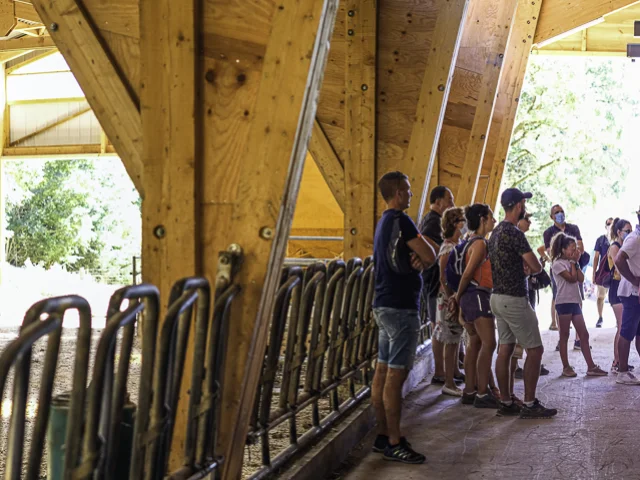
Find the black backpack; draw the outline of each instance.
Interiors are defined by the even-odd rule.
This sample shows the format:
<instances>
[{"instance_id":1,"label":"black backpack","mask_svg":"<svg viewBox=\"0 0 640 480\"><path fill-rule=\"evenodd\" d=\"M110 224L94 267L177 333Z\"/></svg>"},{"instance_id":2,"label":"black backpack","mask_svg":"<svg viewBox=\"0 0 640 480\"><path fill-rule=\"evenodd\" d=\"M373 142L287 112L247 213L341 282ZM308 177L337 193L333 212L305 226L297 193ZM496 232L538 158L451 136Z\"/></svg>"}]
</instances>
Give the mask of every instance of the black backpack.
<instances>
[{"instance_id":1,"label":"black backpack","mask_svg":"<svg viewBox=\"0 0 640 480\"><path fill-rule=\"evenodd\" d=\"M403 214L402 212L397 212L394 216L393 220L391 237L387 247L386 255L388 263L392 271L401 275L407 275L415 272L411 266L410 254L410 250L402 236L402 232L400 226L400 219Z\"/></svg>"}]
</instances>

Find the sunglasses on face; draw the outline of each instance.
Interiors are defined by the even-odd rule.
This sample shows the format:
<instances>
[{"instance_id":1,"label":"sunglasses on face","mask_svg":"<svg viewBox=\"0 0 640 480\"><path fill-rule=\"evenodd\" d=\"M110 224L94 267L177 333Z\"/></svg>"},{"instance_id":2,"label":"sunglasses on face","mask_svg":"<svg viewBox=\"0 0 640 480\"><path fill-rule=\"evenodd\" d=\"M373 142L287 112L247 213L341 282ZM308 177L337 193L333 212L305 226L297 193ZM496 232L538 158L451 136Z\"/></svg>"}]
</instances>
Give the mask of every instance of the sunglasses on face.
<instances>
[{"instance_id":1,"label":"sunglasses on face","mask_svg":"<svg viewBox=\"0 0 640 480\"><path fill-rule=\"evenodd\" d=\"M632 233L631 232L631 230L629 229L626 229L622 230L622 231L628 234Z\"/></svg>"},{"instance_id":2,"label":"sunglasses on face","mask_svg":"<svg viewBox=\"0 0 640 480\"><path fill-rule=\"evenodd\" d=\"M553 215L556 215L560 213L564 214L565 212L562 210L559 210L555 211Z\"/></svg>"}]
</instances>

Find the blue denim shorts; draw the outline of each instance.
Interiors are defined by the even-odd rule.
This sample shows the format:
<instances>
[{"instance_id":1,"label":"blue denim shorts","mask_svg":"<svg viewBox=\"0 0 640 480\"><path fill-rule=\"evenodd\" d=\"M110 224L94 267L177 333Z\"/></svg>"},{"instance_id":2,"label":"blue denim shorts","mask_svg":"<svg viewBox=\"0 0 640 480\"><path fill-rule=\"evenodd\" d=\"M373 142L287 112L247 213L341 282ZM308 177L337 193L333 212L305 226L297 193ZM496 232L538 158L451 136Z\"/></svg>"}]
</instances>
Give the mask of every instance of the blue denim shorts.
<instances>
[{"instance_id":1,"label":"blue denim shorts","mask_svg":"<svg viewBox=\"0 0 640 480\"><path fill-rule=\"evenodd\" d=\"M558 315L582 315L581 305L577 303L568 303L566 304L556 304L555 309Z\"/></svg>"},{"instance_id":2,"label":"blue denim shorts","mask_svg":"<svg viewBox=\"0 0 640 480\"><path fill-rule=\"evenodd\" d=\"M640 304L637 296L632 296L628 297L619 297L623 306L623 312L620 332L620 336L629 341L633 341L635 337L640 336Z\"/></svg>"},{"instance_id":3,"label":"blue denim shorts","mask_svg":"<svg viewBox=\"0 0 640 480\"><path fill-rule=\"evenodd\" d=\"M378 307L373 310L374 316L379 329L378 350L378 363L387 364L389 368L410 370L414 363L420 328L420 318L417 310Z\"/></svg>"}]
</instances>

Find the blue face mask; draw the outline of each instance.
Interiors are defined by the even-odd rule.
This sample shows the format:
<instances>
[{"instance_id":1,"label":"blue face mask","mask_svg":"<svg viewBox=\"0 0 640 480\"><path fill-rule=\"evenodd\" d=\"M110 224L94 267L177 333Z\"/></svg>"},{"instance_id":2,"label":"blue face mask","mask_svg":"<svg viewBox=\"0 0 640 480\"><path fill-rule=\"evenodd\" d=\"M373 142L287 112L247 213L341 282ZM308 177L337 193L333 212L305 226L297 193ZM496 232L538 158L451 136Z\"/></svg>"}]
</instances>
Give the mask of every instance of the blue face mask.
<instances>
[{"instance_id":1,"label":"blue face mask","mask_svg":"<svg viewBox=\"0 0 640 480\"><path fill-rule=\"evenodd\" d=\"M627 237L629 234L628 232L624 231L622 231L621 234L621 239L624 241Z\"/></svg>"},{"instance_id":2,"label":"blue face mask","mask_svg":"<svg viewBox=\"0 0 640 480\"><path fill-rule=\"evenodd\" d=\"M461 233L461 236L463 236L467 234L469 230L468 229L468 228L465 223L465 225L460 229Z\"/></svg>"},{"instance_id":3,"label":"blue face mask","mask_svg":"<svg viewBox=\"0 0 640 480\"><path fill-rule=\"evenodd\" d=\"M565 223L565 214L561 212L559 213L558 213L554 216L556 223L560 224L561 225Z\"/></svg>"}]
</instances>

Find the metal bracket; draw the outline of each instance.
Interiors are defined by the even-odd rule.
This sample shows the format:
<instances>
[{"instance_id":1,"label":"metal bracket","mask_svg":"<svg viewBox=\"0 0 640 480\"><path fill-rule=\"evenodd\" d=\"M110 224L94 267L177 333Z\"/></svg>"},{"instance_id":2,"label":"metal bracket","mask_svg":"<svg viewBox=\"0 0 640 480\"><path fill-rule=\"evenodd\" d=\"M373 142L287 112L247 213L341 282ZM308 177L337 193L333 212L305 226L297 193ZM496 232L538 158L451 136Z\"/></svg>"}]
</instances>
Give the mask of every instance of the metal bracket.
<instances>
[{"instance_id":1,"label":"metal bracket","mask_svg":"<svg viewBox=\"0 0 640 480\"><path fill-rule=\"evenodd\" d=\"M223 289L230 285L234 277L243 261L244 257L242 247L238 244L235 243L228 246L227 250L219 252L218 269L216 276L216 289Z\"/></svg>"}]
</instances>

